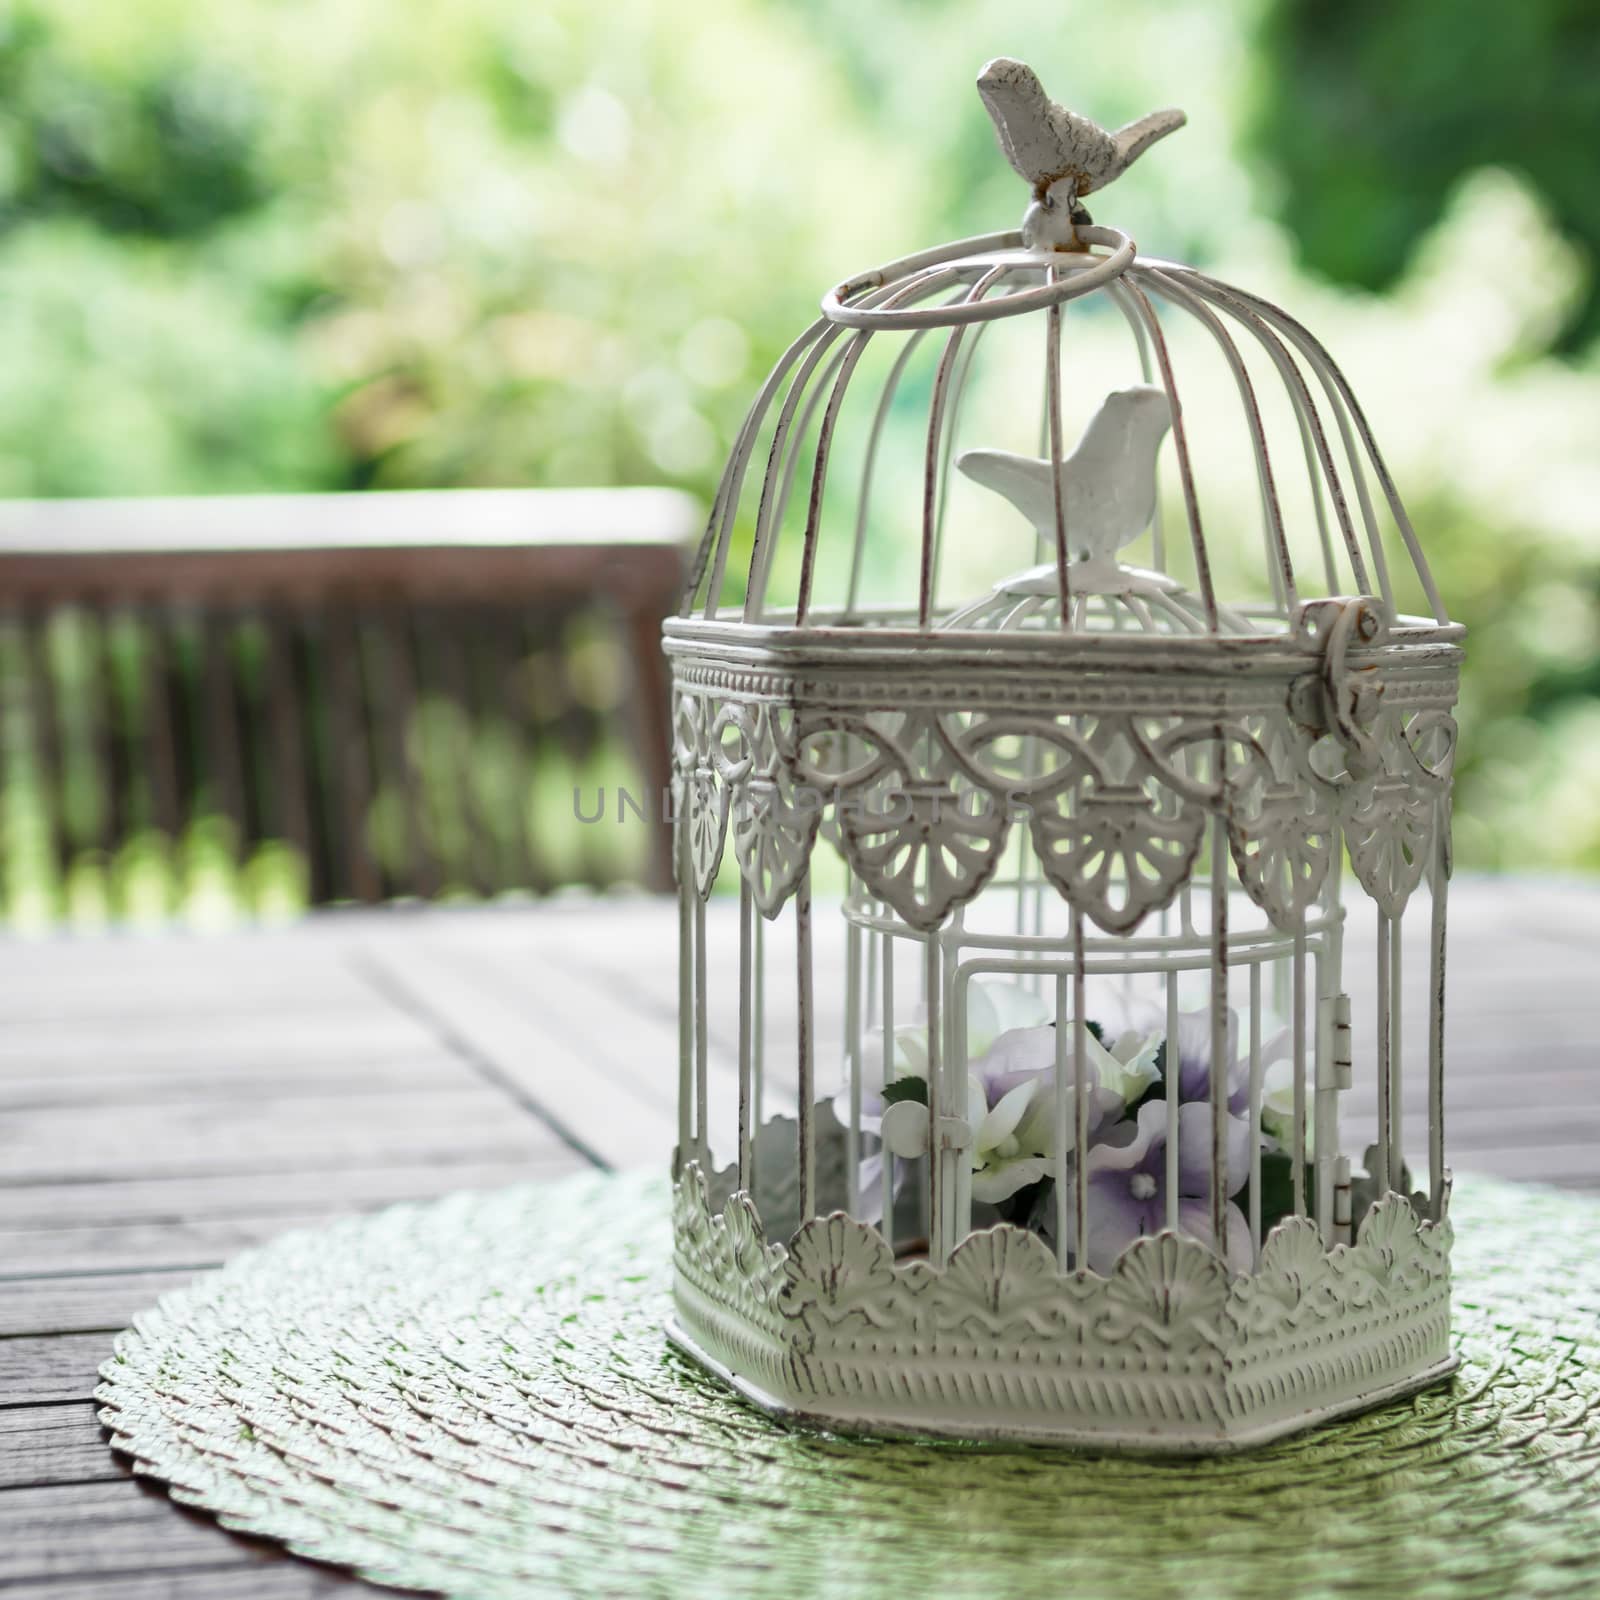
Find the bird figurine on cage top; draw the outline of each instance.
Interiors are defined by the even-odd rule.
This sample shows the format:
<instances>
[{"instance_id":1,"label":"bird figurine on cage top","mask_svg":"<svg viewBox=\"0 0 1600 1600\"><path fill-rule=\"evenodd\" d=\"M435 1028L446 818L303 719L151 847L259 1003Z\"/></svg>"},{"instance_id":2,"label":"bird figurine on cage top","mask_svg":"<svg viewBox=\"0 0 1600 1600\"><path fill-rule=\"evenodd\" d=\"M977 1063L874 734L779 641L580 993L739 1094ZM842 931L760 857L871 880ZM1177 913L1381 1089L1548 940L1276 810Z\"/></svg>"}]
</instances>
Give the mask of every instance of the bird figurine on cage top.
<instances>
[{"instance_id":1,"label":"bird figurine on cage top","mask_svg":"<svg viewBox=\"0 0 1600 1600\"><path fill-rule=\"evenodd\" d=\"M1302 323L1252 292L1139 251L1082 205L1185 118L1161 111L1113 134L1049 101L1029 68L999 59L977 81L1006 156L1031 189L1023 226L917 253L838 284L762 385L732 447L681 612L664 629L674 680L675 845L680 909L679 1076L671 1340L757 1405L836 1428L1189 1453L1234 1450L1435 1383L1449 1374L1449 1175L1442 1140L1444 962L1455 700L1463 632L1444 609L1417 535L1349 382ZM1239 539L1249 519L1208 514L1183 401L1200 369L1232 397L1234 435L1254 467L1254 564L1213 562L1215 528ZM1011 442L978 435L973 420L1020 410L963 403L1015 378L1006 351L1043 376L1036 415ZM1125 358L1092 363L1061 336L1068 314L1127 328ZM916 552L904 582L889 585L897 547Z\"/></svg>"}]
</instances>

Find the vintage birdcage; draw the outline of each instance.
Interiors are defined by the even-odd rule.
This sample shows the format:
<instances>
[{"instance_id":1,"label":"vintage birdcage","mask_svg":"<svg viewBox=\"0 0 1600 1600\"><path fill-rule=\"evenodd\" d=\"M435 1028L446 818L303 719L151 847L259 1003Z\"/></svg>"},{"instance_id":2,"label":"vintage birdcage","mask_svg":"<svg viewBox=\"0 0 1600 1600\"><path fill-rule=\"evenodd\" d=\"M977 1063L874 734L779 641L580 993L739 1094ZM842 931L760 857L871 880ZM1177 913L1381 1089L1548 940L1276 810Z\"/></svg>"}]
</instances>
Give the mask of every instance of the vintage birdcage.
<instances>
[{"instance_id":1,"label":"vintage birdcage","mask_svg":"<svg viewBox=\"0 0 1600 1600\"><path fill-rule=\"evenodd\" d=\"M1445 896L1459 640L1359 404L1320 342L1285 311L1200 271L1137 255L1131 238L1089 220L1081 202L1184 118L1166 111L1111 135L1050 103L1028 68L1002 59L978 79L1005 153L1034 194L1021 228L923 252L841 283L767 378L737 436L682 613L665 627L674 680L681 1033L672 1340L761 1406L839 1427L1178 1451L1230 1450L1415 1389L1450 1372L1448 1189L1441 1128ZM1259 503L1260 564L1218 560L1195 421L1175 371L1181 338L1219 364L1236 402L1205 404L1205 432L1235 440ZM1403 1015L1424 1018L1427 1185L1412 1192L1401 1071ZM864 602L874 546L906 525L919 554L903 605ZM996 564L978 597L941 599L943 570ZM1111 325L1126 327L1124 368L1084 370ZM1346 977L1347 914L1369 913L1359 975ZM994 450L984 427L1026 429L1035 453ZM1086 395L1094 411L1069 454L1067 412ZM709 904L726 855L739 900Z\"/></svg>"}]
</instances>

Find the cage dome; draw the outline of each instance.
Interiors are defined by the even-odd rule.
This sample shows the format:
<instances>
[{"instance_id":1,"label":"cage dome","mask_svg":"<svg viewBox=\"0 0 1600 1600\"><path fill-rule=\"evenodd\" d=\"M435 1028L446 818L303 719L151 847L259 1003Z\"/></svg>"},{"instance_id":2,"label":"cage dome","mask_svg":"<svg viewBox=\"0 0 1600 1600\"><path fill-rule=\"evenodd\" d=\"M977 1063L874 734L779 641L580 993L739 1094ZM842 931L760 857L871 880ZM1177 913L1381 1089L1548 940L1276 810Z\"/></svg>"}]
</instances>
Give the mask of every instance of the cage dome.
<instances>
[{"instance_id":1,"label":"cage dome","mask_svg":"<svg viewBox=\"0 0 1600 1600\"><path fill-rule=\"evenodd\" d=\"M846 1426L1193 1452L1232 1448L1420 1386L1452 1370L1442 1109L1445 894L1459 640L1359 402L1318 339L1285 311L1196 269L1140 255L1126 233L1090 221L1083 202L1184 119L1163 111L1111 134L1053 104L1021 63L993 61L978 78L1004 152L1033 195L1021 228L924 251L840 283L761 386L732 448L681 611L664 629L674 680L676 855L682 911L674 1340L761 1405ZM1422 1016L1425 1146L1408 1144L1402 1021ZM1359 909L1371 920L1360 983L1345 980L1346 922ZM719 880L738 884L738 914L707 905Z\"/></svg>"}]
</instances>

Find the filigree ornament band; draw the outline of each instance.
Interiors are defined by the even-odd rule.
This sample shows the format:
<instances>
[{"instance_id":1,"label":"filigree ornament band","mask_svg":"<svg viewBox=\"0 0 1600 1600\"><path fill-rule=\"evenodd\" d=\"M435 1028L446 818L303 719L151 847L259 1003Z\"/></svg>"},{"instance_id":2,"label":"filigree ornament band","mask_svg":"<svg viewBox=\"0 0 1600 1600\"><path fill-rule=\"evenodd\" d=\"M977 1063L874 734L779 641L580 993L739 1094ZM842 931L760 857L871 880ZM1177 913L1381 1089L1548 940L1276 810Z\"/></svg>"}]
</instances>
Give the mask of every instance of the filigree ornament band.
<instances>
[{"instance_id":1,"label":"filigree ornament band","mask_svg":"<svg viewBox=\"0 0 1600 1600\"><path fill-rule=\"evenodd\" d=\"M674 1205L678 1338L727 1372L746 1395L769 1409L965 1437L999 1434L1178 1454L1254 1443L1340 1413L1357 1397L1405 1392L1448 1373L1456 1364L1449 1345L1449 1221L1420 1221L1405 1198L1392 1194L1369 1209L1356 1244L1325 1250L1313 1223L1291 1218L1270 1234L1255 1273L1233 1278L1210 1248L1168 1232L1136 1241L1106 1278L1087 1270L1065 1275L1036 1235L1005 1225L974 1233L957 1246L945 1268L897 1261L879 1233L839 1212L807 1221L785 1246L769 1243L751 1197L738 1192L713 1214L704 1175L692 1162L677 1183Z\"/></svg>"}]
</instances>

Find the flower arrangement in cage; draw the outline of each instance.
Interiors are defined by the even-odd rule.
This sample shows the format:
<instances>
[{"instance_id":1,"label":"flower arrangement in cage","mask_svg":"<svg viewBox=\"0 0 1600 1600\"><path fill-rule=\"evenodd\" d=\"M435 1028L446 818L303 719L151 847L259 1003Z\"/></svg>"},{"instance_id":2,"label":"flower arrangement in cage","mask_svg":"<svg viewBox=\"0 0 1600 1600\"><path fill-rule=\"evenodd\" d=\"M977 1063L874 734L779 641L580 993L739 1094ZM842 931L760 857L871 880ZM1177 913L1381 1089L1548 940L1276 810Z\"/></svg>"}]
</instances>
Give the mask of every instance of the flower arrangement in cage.
<instances>
[{"instance_id":1,"label":"flower arrangement in cage","mask_svg":"<svg viewBox=\"0 0 1600 1600\"><path fill-rule=\"evenodd\" d=\"M1194 269L1141 257L1125 233L1091 222L1082 202L1183 119L1165 111L1112 135L1050 103L1027 67L997 60L978 79L1005 153L1033 193L1021 228L919 253L840 284L762 385L731 452L683 610L665 629L673 671L681 964L673 1340L760 1405L843 1427L1191 1452L1232 1449L1414 1389L1449 1374L1449 1179L1442 1146L1442 1005L1450 782L1460 641L1352 388L1309 330L1267 301ZM1179 326L1222 364L1259 504L1260 583L1224 595L1177 358ZM964 410L999 329L1043 379L983 419L1037 411L1036 449L1010 450L974 437ZM1426 1185L1415 1190L1407 1160L1402 1029L1416 993L1424 1020ZM1063 326L1096 305L1127 328L1127 366L1107 376L1076 371ZM918 564L899 602L863 601L872 538L909 520ZM1343 960L1352 897L1375 920L1370 993L1354 1003ZM958 547L1003 561L983 589L946 598L948 556ZM841 857L846 884L837 910L813 893L813 866ZM736 924L707 905L726 858L739 890ZM1370 1121L1346 1153L1357 1088L1370 1092ZM1069 451L1067 410L1088 395L1093 405ZM722 600L745 531L742 597Z\"/></svg>"}]
</instances>

